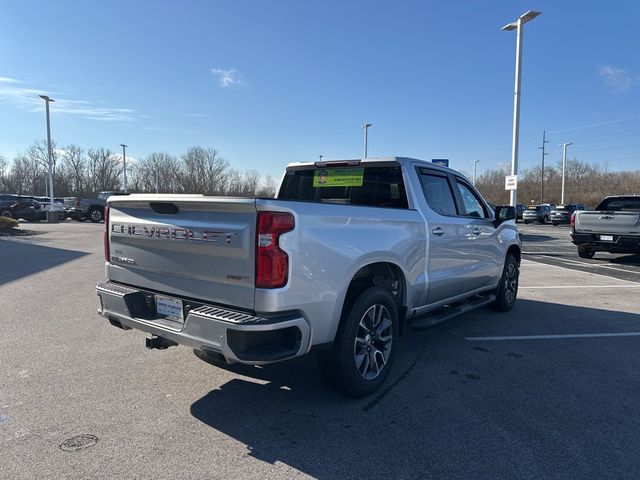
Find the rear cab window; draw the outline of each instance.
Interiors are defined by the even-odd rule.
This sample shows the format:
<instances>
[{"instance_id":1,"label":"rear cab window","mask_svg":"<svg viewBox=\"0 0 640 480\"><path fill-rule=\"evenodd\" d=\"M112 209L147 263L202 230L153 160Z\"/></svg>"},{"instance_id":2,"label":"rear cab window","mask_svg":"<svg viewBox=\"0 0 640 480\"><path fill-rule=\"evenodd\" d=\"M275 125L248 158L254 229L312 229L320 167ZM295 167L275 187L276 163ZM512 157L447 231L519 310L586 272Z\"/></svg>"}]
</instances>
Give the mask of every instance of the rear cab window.
<instances>
[{"instance_id":1,"label":"rear cab window","mask_svg":"<svg viewBox=\"0 0 640 480\"><path fill-rule=\"evenodd\" d=\"M635 197L619 197L609 198L602 201L595 210L598 211L640 211L640 196Z\"/></svg>"},{"instance_id":2,"label":"rear cab window","mask_svg":"<svg viewBox=\"0 0 640 480\"><path fill-rule=\"evenodd\" d=\"M334 166L329 163L325 166L315 167L294 168L286 172L277 198L283 200L292 200L323 203L408 209L408 202L401 167L397 165L382 166L361 164L354 166Z\"/></svg>"}]
</instances>

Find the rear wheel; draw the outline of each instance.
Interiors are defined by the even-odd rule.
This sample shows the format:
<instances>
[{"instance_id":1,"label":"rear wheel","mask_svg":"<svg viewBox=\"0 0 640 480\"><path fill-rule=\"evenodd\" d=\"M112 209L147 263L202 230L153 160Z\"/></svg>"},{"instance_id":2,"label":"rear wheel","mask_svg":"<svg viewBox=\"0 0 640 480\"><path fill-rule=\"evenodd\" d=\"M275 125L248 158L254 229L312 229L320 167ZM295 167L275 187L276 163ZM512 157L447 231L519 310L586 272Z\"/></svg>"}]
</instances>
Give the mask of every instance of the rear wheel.
<instances>
[{"instance_id":1,"label":"rear wheel","mask_svg":"<svg viewBox=\"0 0 640 480\"><path fill-rule=\"evenodd\" d=\"M553 227L554 226L558 226L558 222L552 222Z\"/></svg>"},{"instance_id":2,"label":"rear wheel","mask_svg":"<svg viewBox=\"0 0 640 480\"><path fill-rule=\"evenodd\" d=\"M582 246L578 246L578 255L580 258L584 258L589 259L593 258L595 254L595 251L587 247Z\"/></svg>"},{"instance_id":3,"label":"rear wheel","mask_svg":"<svg viewBox=\"0 0 640 480\"><path fill-rule=\"evenodd\" d=\"M352 302L346 306L334 343L331 348L318 354L318 364L322 377L344 393L353 397L360 398L372 394L380 388L389 374L398 347L399 319L396 304L389 291L381 287L371 287L364 291Z\"/></svg>"},{"instance_id":4,"label":"rear wheel","mask_svg":"<svg viewBox=\"0 0 640 480\"><path fill-rule=\"evenodd\" d=\"M519 266L516 258L513 254L509 253L505 259L505 263L499 285L496 291L496 300L490 305L494 310L501 311L507 311L512 309L516 302L519 279Z\"/></svg>"},{"instance_id":5,"label":"rear wheel","mask_svg":"<svg viewBox=\"0 0 640 480\"><path fill-rule=\"evenodd\" d=\"M103 220L104 215L103 210L98 208L93 208L95 209L91 209L88 213L88 217L91 222L96 223L97 223Z\"/></svg>"}]
</instances>

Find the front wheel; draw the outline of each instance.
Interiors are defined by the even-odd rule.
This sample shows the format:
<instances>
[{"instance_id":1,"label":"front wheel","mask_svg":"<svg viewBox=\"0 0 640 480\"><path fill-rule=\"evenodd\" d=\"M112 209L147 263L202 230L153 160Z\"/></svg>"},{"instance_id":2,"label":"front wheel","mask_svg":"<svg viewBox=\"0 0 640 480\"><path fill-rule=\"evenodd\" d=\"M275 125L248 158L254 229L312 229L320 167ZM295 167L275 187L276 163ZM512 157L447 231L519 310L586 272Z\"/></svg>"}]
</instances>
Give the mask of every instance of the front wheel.
<instances>
[{"instance_id":1,"label":"front wheel","mask_svg":"<svg viewBox=\"0 0 640 480\"><path fill-rule=\"evenodd\" d=\"M337 389L350 396L360 398L370 395L380 388L388 376L398 347L399 325L399 318L396 304L389 291L381 287L371 287L364 291L352 302L346 305L333 346L318 355L318 364L322 377L334 385Z\"/></svg>"},{"instance_id":2,"label":"front wheel","mask_svg":"<svg viewBox=\"0 0 640 480\"><path fill-rule=\"evenodd\" d=\"M578 246L578 255L580 258L591 259L595 256L595 251L587 247L582 246Z\"/></svg>"},{"instance_id":3,"label":"front wheel","mask_svg":"<svg viewBox=\"0 0 640 480\"><path fill-rule=\"evenodd\" d=\"M504 312L512 309L516 302L519 279L519 266L517 260L513 254L509 253L506 258L504 267L500 282L496 292L496 299L490 306L495 310Z\"/></svg>"}]
</instances>

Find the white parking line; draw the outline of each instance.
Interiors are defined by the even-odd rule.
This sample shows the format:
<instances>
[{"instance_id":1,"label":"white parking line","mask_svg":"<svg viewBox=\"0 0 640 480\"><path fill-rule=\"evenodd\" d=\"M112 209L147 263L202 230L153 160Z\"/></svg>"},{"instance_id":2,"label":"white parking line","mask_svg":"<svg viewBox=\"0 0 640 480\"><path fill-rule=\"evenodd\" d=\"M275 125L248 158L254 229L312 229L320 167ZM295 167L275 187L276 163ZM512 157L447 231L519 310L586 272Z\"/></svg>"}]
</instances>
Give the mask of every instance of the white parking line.
<instances>
[{"instance_id":1,"label":"white parking line","mask_svg":"<svg viewBox=\"0 0 640 480\"><path fill-rule=\"evenodd\" d=\"M543 265L548 267L561 268L559 269L569 270L572 272L578 272L587 275L591 275L606 278L610 280L612 277L608 275L605 275L591 272L587 272L557 265L544 263L540 262L536 262L531 260L525 262L530 265L533 264L539 265ZM629 283L638 285L640 283L634 281L616 278L617 281ZM624 271L627 272L629 271Z\"/></svg>"},{"instance_id":2,"label":"white parking line","mask_svg":"<svg viewBox=\"0 0 640 480\"><path fill-rule=\"evenodd\" d=\"M528 289L574 289L597 288L640 288L640 283L633 285L576 285L542 286L531 286L527 287L519 286L519 290Z\"/></svg>"},{"instance_id":3,"label":"white parking line","mask_svg":"<svg viewBox=\"0 0 640 480\"><path fill-rule=\"evenodd\" d=\"M614 266L609 265L595 264L577 261L572 259L562 258L561 261L565 263L576 265L584 267L595 268L602 268L609 269L626 273L630 273L640 275L640 272L632 270L627 270L623 268L618 268ZM545 257L545 254L533 254L533 256Z\"/></svg>"},{"instance_id":4,"label":"white parking line","mask_svg":"<svg viewBox=\"0 0 640 480\"><path fill-rule=\"evenodd\" d=\"M621 337L640 336L640 332L622 332L620 333L604 333L582 334L570 334L548 335L511 336L480 337L464 337L469 341L500 341L523 340L555 339L587 338L616 337Z\"/></svg>"}]
</instances>

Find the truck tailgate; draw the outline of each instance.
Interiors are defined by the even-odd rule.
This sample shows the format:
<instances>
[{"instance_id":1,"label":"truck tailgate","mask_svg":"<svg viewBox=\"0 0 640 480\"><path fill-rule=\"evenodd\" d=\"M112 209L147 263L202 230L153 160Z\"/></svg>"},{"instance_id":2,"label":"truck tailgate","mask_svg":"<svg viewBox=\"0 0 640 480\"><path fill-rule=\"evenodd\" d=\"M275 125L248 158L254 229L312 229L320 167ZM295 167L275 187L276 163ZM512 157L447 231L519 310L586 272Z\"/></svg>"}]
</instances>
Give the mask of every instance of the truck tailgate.
<instances>
[{"instance_id":1,"label":"truck tailgate","mask_svg":"<svg viewBox=\"0 0 640 480\"><path fill-rule=\"evenodd\" d=\"M621 235L628 234L640 234L640 214L637 212L631 212L617 211L613 212L595 211L583 211L576 214L576 219L575 230L578 231L592 233L598 233L617 234Z\"/></svg>"},{"instance_id":2,"label":"truck tailgate","mask_svg":"<svg viewBox=\"0 0 640 480\"><path fill-rule=\"evenodd\" d=\"M112 281L177 296L248 309L254 309L255 241L256 217L255 200L206 197L199 195L131 195L127 197L110 197L109 227L108 278Z\"/></svg>"}]
</instances>

